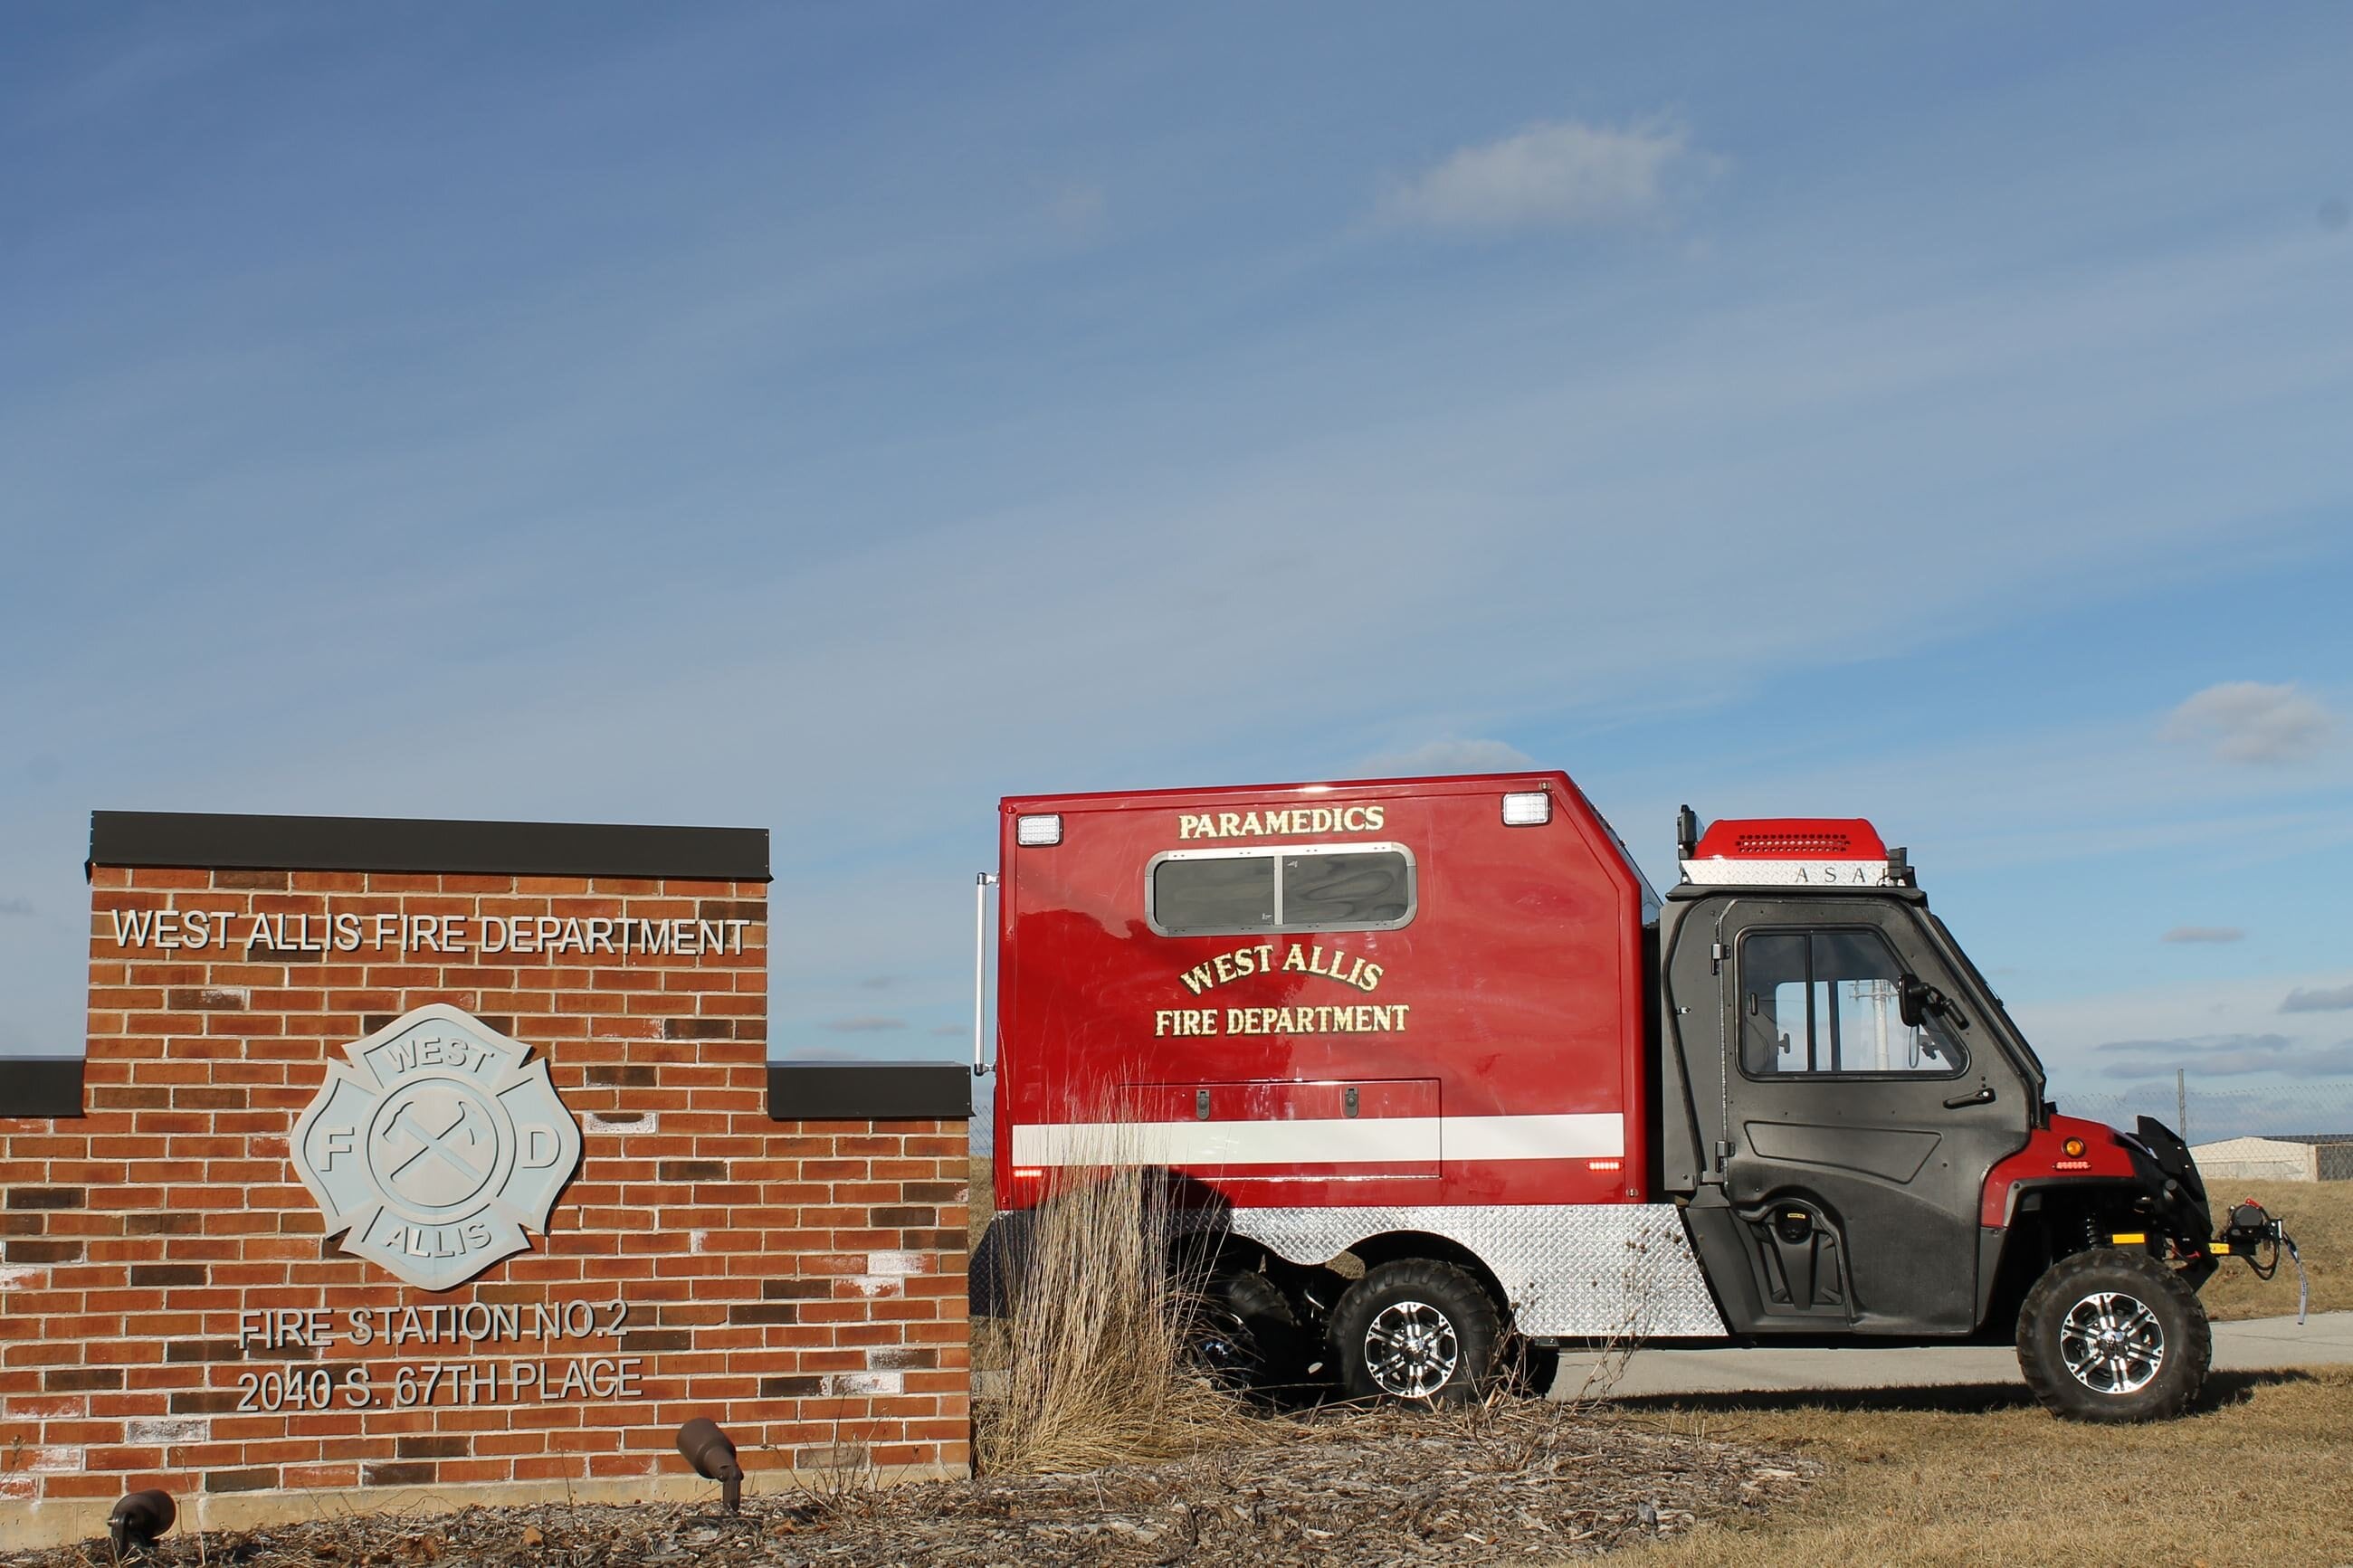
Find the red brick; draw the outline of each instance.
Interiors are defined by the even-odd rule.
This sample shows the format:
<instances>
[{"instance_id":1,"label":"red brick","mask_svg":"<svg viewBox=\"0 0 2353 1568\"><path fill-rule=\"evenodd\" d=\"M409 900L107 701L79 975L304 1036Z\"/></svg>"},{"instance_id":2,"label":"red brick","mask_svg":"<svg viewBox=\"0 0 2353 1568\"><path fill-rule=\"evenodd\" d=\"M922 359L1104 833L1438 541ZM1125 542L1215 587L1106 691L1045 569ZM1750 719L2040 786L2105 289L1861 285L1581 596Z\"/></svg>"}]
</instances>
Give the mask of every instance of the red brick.
<instances>
[{"instance_id":1,"label":"red brick","mask_svg":"<svg viewBox=\"0 0 2353 1568\"><path fill-rule=\"evenodd\" d=\"M80 1435L42 1438L87 1447L83 1470L14 1477L0 1496L100 1497L160 1479L218 1489L651 1475L665 1472L676 1422L703 1408L803 1460L840 1442L865 1442L886 1462L959 1462L967 1450L961 1258L943 1255L896 1296L870 1300L849 1284L871 1250L962 1239L963 1127L941 1123L770 1123L765 1110L765 888L754 883L422 874L136 871L100 867L92 874L90 1119L69 1134L44 1122L0 1122L0 1184L30 1192L83 1187L83 1206L11 1210L43 1228L5 1237L79 1249L19 1286L0 1331L0 1394L11 1415ZM367 1365L381 1394L401 1363L472 1360L467 1346L332 1345L311 1353L236 1349L239 1312L288 1307L344 1309L422 1303L379 1270L323 1243L321 1216L286 1163L286 1137L346 1039L429 1000L493 1017L540 1050L575 1115L650 1116L647 1129L585 1131L584 1163L545 1237L435 1305L627 1298L634 1306L627 1336L501 1346L492 1360L638 1354L642 1402L236 1412L241 1373ZM273 915L324 913L753 920L744 953L701 956L398 952L368 945L356 953L115 951L106 910L172 908ZM903 1346L905 1394L866 1399L764 1399L762 1381L858 1370ZM204 1422L205 1441L143 1441L147 1421ZM204 1361L164 1361L167 1345L227 1345Z\"/></svg>"}]
</instances>

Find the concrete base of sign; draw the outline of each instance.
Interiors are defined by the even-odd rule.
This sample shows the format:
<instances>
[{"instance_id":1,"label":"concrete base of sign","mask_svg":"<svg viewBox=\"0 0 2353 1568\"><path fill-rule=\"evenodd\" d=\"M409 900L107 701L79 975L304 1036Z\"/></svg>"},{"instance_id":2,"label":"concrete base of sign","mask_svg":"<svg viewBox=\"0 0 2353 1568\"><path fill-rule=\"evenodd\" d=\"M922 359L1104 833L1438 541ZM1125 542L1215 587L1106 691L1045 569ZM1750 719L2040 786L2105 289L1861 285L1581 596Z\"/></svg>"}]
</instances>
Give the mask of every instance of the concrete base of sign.
<instances>
[{"instance_id":1,"label":"concrete base of sign","mask_svg":"<svg viewBox=\"0 0 2353 1568\"><path fill-rule=\"evenodd\" d=\"M311 1489L177 1496L178 1521L167 1541L208 1532L292 1524L330 1518L398 1515L418 1518L476 1507L522 1507L550 1504L710 1500L717 1508L717 1485L690 1474L595 1480L566 1480L332 1489ZM103 1540L115 1499L0 1501L0 1551L29 1550ZM830 1470L753 1469L746 1475L745 1499L793 1496L800 1490L839 1491L839 1475ZM969 1479L966 1466L872 1467L859 1473L859 1484L879 1487Z\"/></svg>"}]
</instances>

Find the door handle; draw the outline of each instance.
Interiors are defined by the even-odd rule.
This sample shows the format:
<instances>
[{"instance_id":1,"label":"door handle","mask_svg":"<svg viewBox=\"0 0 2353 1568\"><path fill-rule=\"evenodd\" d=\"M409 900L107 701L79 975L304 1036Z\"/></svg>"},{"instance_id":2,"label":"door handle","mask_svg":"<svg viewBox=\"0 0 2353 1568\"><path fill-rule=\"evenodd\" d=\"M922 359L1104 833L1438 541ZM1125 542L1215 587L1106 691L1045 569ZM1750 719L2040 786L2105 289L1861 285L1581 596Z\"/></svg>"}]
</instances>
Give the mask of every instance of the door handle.
<instances>
[{"instance_id":1,"label":"door handle","mask_svg":"<svg viewBox=\"0 0 2353 1568\"><path fill-rule=\"evenodd\" d=\"M1943 1102L1944 1107L1949 1110L1957 1110L1974 1105L1991 1103L1998 1096L1989 1084L1982 1084L1971 1094L1947 1099Z\"/></svg>"}]
</instances>

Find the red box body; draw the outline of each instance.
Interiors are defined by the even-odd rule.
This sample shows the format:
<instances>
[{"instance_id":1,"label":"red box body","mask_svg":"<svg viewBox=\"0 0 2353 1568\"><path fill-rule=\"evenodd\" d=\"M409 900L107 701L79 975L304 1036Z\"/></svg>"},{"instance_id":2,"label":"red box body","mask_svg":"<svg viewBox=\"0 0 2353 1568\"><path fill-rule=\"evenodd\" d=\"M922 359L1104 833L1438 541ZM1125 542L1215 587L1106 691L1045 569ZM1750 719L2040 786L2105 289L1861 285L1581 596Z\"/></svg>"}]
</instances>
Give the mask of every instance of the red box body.
<instances>
[{"instance_id":1,"label":"red box body","mask_svg":"<svg viewBox=\"0 0 2353 1568\"><path fill-rule=\"evenodd\" d=\"M1056 1166L1131 1158L1183 1170L1238 1208L1649 1202L1648 973L1643 931L1656 900L1616 837L1563 773L1533 773L1426 779L1013 797L1002 802L995 1155L1000 1205L1033 1204ZM1416 870L1412 917L1397 929L1178 936L1159 934L1146 919L1147 869L1163 852L1310 846L1401 846ZM1505 794L1548 795L1549 821L1506 826ZM1016 820L1051 813L1062 819L1058 845L1018 845Z\"/></svg>"}]
</instances>

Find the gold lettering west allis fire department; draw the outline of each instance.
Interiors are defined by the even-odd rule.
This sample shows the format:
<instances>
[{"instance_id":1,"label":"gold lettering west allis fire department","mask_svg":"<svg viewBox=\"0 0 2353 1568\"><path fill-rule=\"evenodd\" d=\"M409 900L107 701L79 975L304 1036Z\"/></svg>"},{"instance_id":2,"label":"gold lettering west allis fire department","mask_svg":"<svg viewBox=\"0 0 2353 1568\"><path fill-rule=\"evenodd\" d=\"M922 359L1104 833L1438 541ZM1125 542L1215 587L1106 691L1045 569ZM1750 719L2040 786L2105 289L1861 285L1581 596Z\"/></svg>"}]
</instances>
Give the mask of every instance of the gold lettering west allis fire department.
<instances>
[{"instance_id":1,"label":"gold lettering west allis fire department","mask_svg":"<svg viewBox=\"0 0 2353 1568\"><path fill-rule=\"evenodd\" d=\"M1192 1008L1158 1010L1154 1017L1155 1036L1271 1035L1400 1032L1406 1028L1410 1004L1224 1008ZM1253 974L1293 973L1321 976L1370 994L1379 985L1384 971L1381 964L1316 944L1287 943L1278 962L1274 943L1248 944L1219 954L1178 976L1193 995Z\"/></svg>"}]
</instances>

